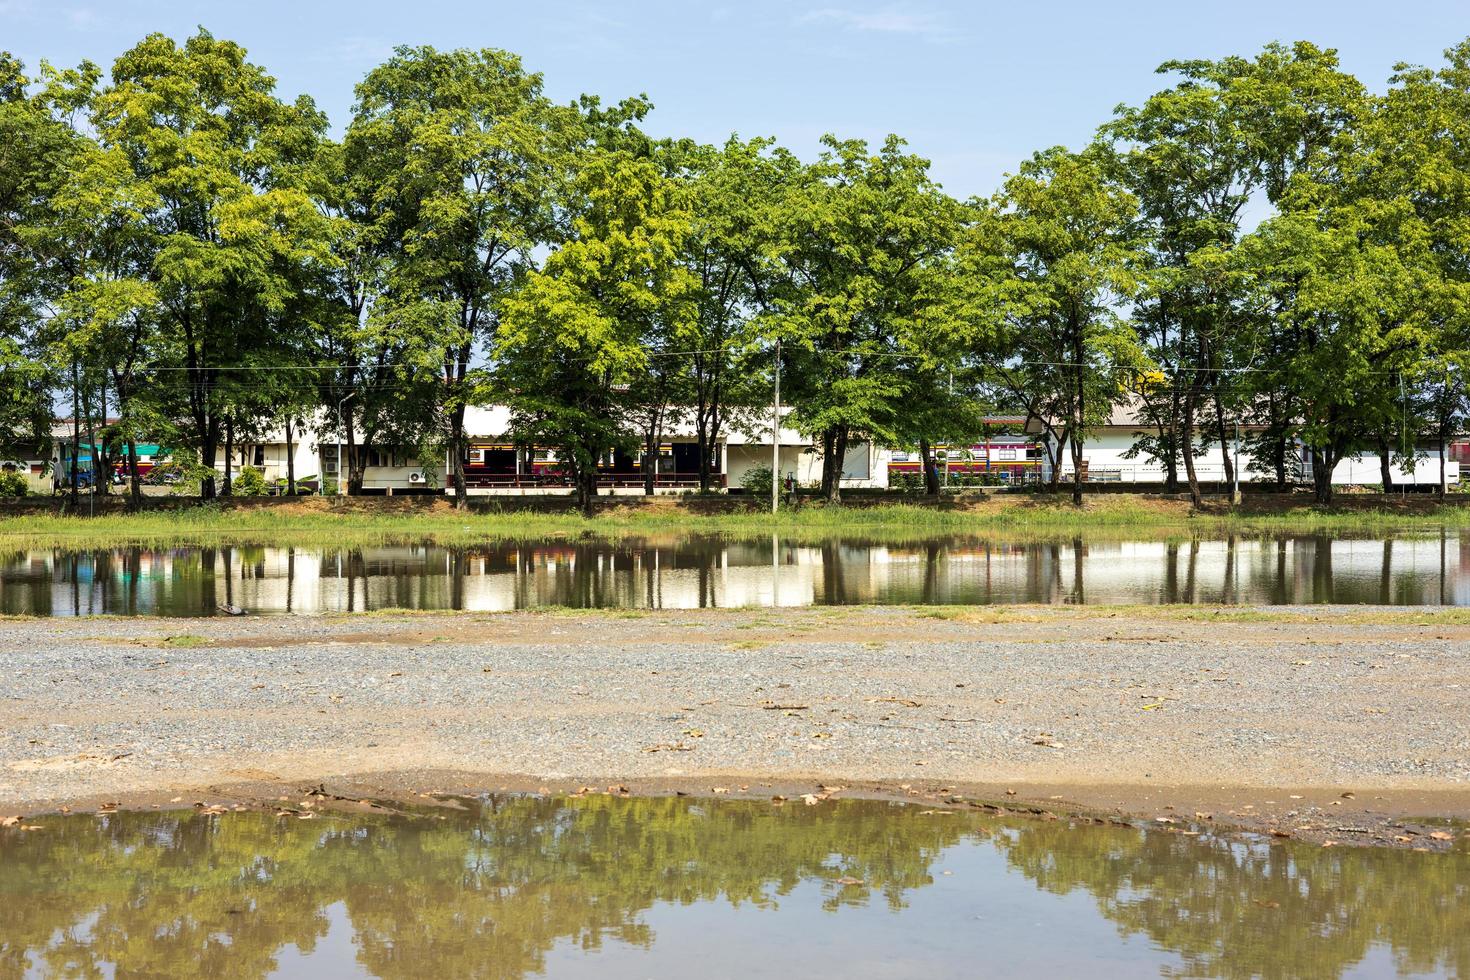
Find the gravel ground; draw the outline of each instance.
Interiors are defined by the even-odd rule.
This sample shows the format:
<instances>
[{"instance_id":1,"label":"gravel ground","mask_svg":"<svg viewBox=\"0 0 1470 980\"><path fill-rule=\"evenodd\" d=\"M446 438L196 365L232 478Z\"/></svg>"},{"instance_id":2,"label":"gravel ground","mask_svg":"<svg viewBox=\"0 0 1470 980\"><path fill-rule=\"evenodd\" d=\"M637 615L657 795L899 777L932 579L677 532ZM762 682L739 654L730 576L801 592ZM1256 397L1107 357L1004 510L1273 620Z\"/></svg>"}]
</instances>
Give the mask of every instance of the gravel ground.
<instances>
[{"instance_id":1,"label":"gravel ground","mask_svg":"<svg viewBox=\"0 0 1470 980\"><path fill-rule=\"evenodd\" d=\"M765 780L831 779L1020 788L1024 794L1060 788L1079 798L1135 800L1188 787L1445 792L1459 807L1470 794L1470 627L1418 611L1281 610L1215 622L1187 621L1168 612L1037 609L950 611L843 609L328 618L12 620L0 625L0 807L33 807L243 781L348 778L374 773L447 771L553 780L687 779L730 774Z\"/></svg>"}]
</instances>

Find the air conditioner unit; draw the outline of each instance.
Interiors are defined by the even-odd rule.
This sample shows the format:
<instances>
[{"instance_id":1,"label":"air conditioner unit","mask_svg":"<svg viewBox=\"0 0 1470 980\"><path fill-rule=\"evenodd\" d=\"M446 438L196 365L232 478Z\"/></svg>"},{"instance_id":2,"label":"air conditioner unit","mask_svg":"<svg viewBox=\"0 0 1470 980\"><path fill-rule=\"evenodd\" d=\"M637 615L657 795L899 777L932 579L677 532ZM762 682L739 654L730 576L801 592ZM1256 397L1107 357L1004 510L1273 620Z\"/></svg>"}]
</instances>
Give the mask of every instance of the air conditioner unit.
<instances>
[{"instance_id":1,"label":"air conditioner unit","mask_svg":"<svg viewBox=\"0 0 1470 980\"><path fill-rule=\"evenodd\" d=\"M424 474L420 472L414 472L409 475L409 482L412 484L422 484L426 482Z\"/></svg>"}]
</instances>

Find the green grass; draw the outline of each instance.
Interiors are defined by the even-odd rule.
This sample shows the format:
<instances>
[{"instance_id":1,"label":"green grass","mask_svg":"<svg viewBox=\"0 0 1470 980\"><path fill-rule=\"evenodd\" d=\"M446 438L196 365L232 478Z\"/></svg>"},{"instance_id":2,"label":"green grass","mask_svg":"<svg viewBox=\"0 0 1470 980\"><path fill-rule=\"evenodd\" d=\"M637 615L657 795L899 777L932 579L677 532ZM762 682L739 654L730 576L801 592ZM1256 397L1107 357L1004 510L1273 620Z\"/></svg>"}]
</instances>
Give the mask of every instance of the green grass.
<instances>
[{"instance_id":1,"label":"green grass","mask_svg":"<svg viewBox=\"0 0 1470 980\"><path fill-rule=\"evenodd\" d=\"M185 649L206 646L212 642L209 638L196 635L184 634L166 637L160 642L164 647Z\"/></svg>"},{"instance_id":2,"label":"green grass","mask_svg":"<svg viewBox=\"0 0 1470 980\"><path fill-rule=\"evenodd\" d=\"M16 550L45 547L78 548L130 545L252 544L311 547L359 546L427 541L457 545L517 539L644 538L656 541L691 534L757 539L774 533L786 540L814 542L841 537L900 542L945 535L1017 540L1058 540L1069 536L1175 538L1238 533L1423 531L1470 526L1470 508L1449 506L1396 509L1325 508L1303 505L1281 511L1278 501L1247 502L1245 509L1191 511L1186 502L1126 495L1092 496L1081 510L1057 498L1018 495L988 499L970 506L939 509L902 503L847 507L806 506L774 517L758 510L705 515L671 504L649 508L630 506L588 518L577 514L524 511L458 512L447 507L415 508L368 500L336 510L329 502L238 508L215 506L94 517L41 515L0 517L0 546Z\"/></svg>"}]
</instances>

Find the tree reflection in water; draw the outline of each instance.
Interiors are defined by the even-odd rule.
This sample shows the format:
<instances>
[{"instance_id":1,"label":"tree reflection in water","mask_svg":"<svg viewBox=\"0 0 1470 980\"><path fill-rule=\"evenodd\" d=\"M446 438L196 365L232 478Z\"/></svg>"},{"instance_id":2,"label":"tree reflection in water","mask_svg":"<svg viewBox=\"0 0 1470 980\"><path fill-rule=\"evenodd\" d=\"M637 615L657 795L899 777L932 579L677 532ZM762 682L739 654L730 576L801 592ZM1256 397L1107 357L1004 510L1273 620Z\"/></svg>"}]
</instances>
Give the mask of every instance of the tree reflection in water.
<instances>
[{"instance_id":1,"label":"tree reflection in water","mask_svg":"<svg viewBox=\"0 0 1470 980\"><path fill-rule=\"evenodd\" d=\"M1381 943L1402 969L1470 976L1470 857L1240 842L1118 828L1007 820L962 813L938 820L911 807L863 800L778 807L765 802L591 797L565 799L517 797L469 801L464 809L431 809L408 816L358 815L302 820L259 813L133 813L37 819L42 831L0 831L0 977L67 974L261 976L273 971L288 946L310 953L330 929L330 907L339 907L353 931L357 966L379 976L519 977L538 970L558 942L593 950L608 939L643 947L658 941L643 915L656 903L724 903L778 914L798 884L819 880L826 910L874 903L900 913L915 891L933 883L933 868L948 848L991 850L1011 870L970 884L990 895L1016 889L1089 894L1122 935L1139 934L1182 959L1182 973L1214 976L1336 976ZM840 886L843 875L864 881L862 887Z\"/></svg>"}]
</instances>

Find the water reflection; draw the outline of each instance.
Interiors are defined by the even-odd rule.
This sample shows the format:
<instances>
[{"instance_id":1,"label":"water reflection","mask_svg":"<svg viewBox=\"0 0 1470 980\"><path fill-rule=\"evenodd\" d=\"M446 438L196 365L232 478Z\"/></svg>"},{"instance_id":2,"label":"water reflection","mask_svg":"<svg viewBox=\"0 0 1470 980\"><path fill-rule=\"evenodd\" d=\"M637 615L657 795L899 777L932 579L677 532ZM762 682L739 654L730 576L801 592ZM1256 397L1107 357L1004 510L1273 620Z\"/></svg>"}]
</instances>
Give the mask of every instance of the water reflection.
<instances>
[{"instance_id":1,"label":"water reflection","mask_svg":"<svg viewBox=\"0 0 1470 980\"><path fill-rule=\"evenodd\" d=\"M1369 961L1400 971L1470 976L1470 856L1226 841L1128 829L923 813L919 808L864 801L778 807L763 802L591 797L578 799L496 798L420 816L329 816L309 821L258 813L143 813L40 818L41 831L0 831L0 974L258 976L279 971L308 976L351 969L379 976L518 977L593 956L605 967L627 954L642 976L663 948L688 956L752 925L768 947L740 950L751 963L793 963L823 944L849 950L851 964L807 961L806 974L854 973L866 943L902 937L887 966L924 966L952 974L964 963L1001 967L1042 961L1202 976L1333 977ZM1008 908L1045 930L1045 950L1003 917Z\"/></svg>"},{"instance_id":2,"label":"water reflection","mask_svg":"<svg viewBox=\"0 0 1470 980\"><path fill-rule=\"evenodd\" d=\"M384 608L502 610L539 606L683 608L818 604L1079 603L1353 603L1411 605L1470 605L1470 533L1455 531L1432 536L1370 539L1307 534L1170 541L1063 540L1006 542L949 537L899 544L839 538L810 544L776 539L732 540L711 537L515 542L452 549L426 544L341 549L235 546L162 549L32 550L0 556L0 611L12 614L212 614L222 604L271 613L349 612Z\"/></svg>"}]
</instances>

